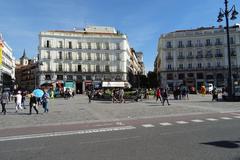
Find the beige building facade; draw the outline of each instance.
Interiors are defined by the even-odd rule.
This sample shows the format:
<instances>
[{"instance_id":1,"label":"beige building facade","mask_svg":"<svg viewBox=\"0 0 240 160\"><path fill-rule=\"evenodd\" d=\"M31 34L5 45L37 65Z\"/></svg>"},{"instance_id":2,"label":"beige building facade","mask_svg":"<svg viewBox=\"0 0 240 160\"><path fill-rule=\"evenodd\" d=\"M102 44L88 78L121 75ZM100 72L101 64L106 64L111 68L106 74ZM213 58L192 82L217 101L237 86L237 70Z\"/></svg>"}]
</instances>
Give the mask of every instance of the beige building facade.
<instances>
[{"instance_id":1,"label":"beige building facade","mask_svg":"<svg viewBox=\"0 0 240 160\"><path fill-rule=\"evenodd\" d=\"M227 85L228 73L228 63L227 42L226 33L225 29L221 26L217 27L203 27L195 29L187 30L181 30L165 34L160 37L158 45L158 53L155 66L155 70L158 71L162 87L168 87L172 89L182 84L183 84L189 87L196 87L198 90L202 84L211 83L217 87L223 87ZM240 25L235 25L230 28L230 35L231 55L232 71L234 83L238 84L240 77Z\"/></svg>"}]
</instances>

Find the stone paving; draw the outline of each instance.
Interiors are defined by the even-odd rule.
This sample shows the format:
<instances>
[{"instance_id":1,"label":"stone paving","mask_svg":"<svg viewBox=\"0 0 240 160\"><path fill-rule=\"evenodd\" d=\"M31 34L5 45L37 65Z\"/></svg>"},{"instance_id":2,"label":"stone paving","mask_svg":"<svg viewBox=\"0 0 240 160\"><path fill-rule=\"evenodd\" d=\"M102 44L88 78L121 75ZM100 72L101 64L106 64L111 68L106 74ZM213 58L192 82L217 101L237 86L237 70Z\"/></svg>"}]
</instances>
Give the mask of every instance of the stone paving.
<instances>
[{"instance_id":1,"label":"stone paving","mask_svg":"<svg viewBox=\"0 0 240 160\"><path fill-rule=\"evenodd\" d=\"M170 96L170 101L171 105L169 107L168 105L162 106L160 102L156 102L152 96L149 100L145 100L138 102L132 102L128 101L125 103L120 104L118 103L113 103L109 101L92 101L92 103L88 103L87 96L83 95L78 95L73 98L66 100L62 98L58 98L50 100L49 105L50 113L43 113L43 110L41 106L39 108L40 114L36 115L34 109L32 115L28 115L29 109L28 105L26 109L15 113L15 104L11 101L7 106L7 115L0 115L0 128L11 128L31 126L47 125L66 124L93 122L107 121L131 119L146 118L169 116L189 115L210 113L223 112L240 112L240 102L212 102L210 94L204 97L200 95L190 95L190 100L172 100Z\"/></svg>"}]
</instances>

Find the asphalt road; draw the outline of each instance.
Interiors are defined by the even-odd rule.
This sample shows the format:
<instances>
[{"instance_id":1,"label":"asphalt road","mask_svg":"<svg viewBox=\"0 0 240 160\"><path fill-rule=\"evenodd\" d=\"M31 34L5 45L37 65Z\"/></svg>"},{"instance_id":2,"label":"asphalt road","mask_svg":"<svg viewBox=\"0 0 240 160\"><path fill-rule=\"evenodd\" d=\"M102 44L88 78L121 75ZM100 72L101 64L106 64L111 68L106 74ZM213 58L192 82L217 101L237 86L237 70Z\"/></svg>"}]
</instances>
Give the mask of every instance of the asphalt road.
<instances>
[{"instance_id":1,"label":"asphalt road","mask_svg":"<svg viewBox=\"0 0 240 160\"><path fill-rule=\"evenodd\" d=\"M81 134L39 138L5 141L0 141L0 159L3 160L56 160L113 160L240 160L240 119L233 119L224 121L199 123L179 124L180 125L164 126L156 125L153 127L148 128L140 126L133 129L118 131L93 133L89 134Z\"/></svg>"}]
</instances>

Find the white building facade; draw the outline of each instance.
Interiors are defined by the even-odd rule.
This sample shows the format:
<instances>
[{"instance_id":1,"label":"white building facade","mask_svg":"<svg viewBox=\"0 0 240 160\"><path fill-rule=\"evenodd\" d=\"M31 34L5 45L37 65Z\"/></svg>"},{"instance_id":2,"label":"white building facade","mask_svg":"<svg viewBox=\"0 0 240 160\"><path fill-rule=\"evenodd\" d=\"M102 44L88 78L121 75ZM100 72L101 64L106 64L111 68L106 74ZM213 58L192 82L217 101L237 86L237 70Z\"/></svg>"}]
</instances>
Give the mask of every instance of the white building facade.
<instances>
[{"instance_id":1,"label":"white building facade","mask_svg":"<svg viewBox=\"0 0 240 160\"><path fill-rule=\"evenodd\" d=\"M2 37L2 34L0 37L0 45L1 49L0 49L1 54L0 57L1 55L0 74L1 75L0 82L0 87L3 88L9 88L13 89L13 85L15 78L15 58L14 58L12 49L10 47Z\"/></svg>"},{"instance_id":2,"label":"white building facade","mask_svg":"<svg viewBox=\"0 0 240 160\"><path fill-rule=\"evenodd\" d=\"M182 84L198 88L204 83L213 83L217 87L223 87L227 85L228 73L228 60L227 43L226 32L223 27L219 26L220 27L215 27L201 28L189 30L182 30L169 33L161 36L159 40L158 47L158 60L157 60L160 64L157 69L160 73L161 86L168 87L172 89ZM231 60L232 66L232 71L234 83L238 83L240 79L239 80L240 70L240 28L238 24L234 26L230 27Z\"/></svg>"},{"instance_id":3,"label":"white building facade","mask_svg":"<svg viewBox=\"0 0 240 160\"><path fill-rule=\"evenodd\" d=\"M38 57L40 62L38 75L39 79L39 84L59 82L72 81L76 82L76 92L81 93L85 90L86 86L90 84L96 85L104 81L127 81L128 68L130 64L130 48L126 35L119 33L113 27L104 27L92 26L94 27L89 27L79 30L76 29L72 31L53 31L41 32L39 36L39 52Z\"/></svg>"}]
</instances>

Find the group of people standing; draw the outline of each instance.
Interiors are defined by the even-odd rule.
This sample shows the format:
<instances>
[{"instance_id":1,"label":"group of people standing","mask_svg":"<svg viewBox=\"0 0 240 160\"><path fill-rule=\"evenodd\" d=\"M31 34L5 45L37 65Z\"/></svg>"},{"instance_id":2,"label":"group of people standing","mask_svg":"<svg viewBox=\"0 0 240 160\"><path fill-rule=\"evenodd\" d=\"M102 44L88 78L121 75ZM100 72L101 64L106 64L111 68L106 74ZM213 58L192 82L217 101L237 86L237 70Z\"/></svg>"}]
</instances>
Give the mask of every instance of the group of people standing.
<instances>
[{"instance_id":1,"label":"group of people standing","mask_svg":"<svg viewBox=\"0 0 240 160\"><path fill-rule=\"evenodd\" d=\"M33 114L32 113L32 107L36 112L37 115L39 113L38 108L38 106L42 105L45 113L49 111L48 107L48 103L49 95L45 90L44 93L42 97L34 97L36 96L32 93L30 94L29 105L29 115ZM20 110L26 109L24 102L25 102L26 96L24 93L23 95L21 91L18 91L16 95L13 96L13 97L15 100L15 107L16 113ZM6 105L10 102L10 95L6 90L5 93L4 91L0 97L0 101L2 106L2 114L6 115L7 111L6 109Z\"/></svg>"},{"instance_id":2,"label":"group of people standing","mask_svg":"<svg viewBox=\"0 0 240 160\"><path fill-rule=\"evenodd\" d=\"M165 89L157 88L156 93L156 103L159 99L162 104L164 107L165 100L169 106L170 104L168 98L168 96L167 89Z\"/></svg>"}]
</instances>

